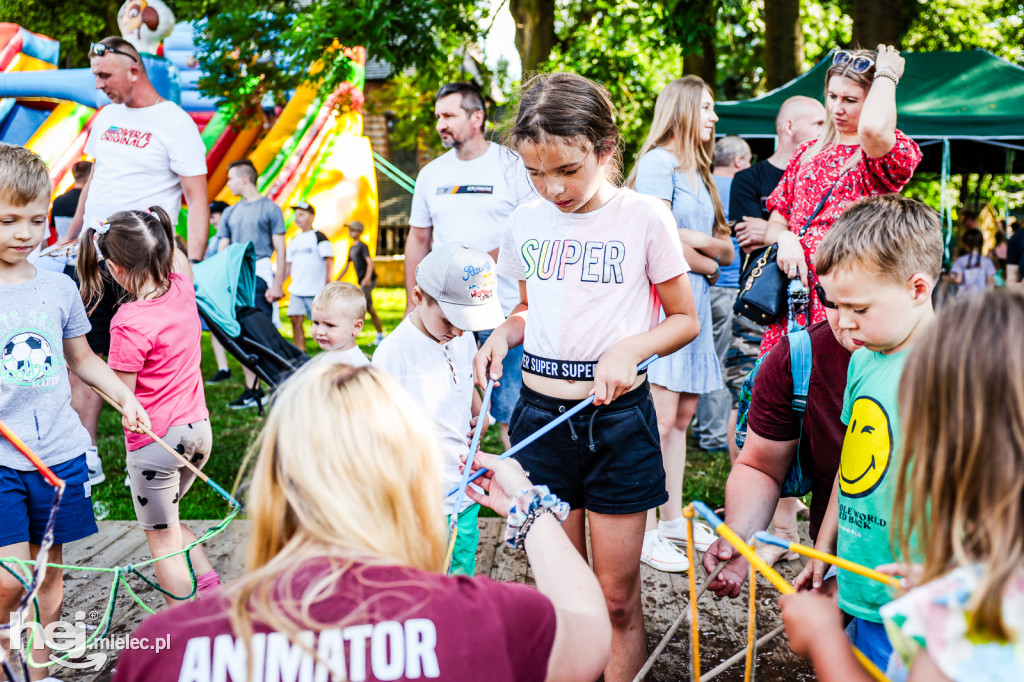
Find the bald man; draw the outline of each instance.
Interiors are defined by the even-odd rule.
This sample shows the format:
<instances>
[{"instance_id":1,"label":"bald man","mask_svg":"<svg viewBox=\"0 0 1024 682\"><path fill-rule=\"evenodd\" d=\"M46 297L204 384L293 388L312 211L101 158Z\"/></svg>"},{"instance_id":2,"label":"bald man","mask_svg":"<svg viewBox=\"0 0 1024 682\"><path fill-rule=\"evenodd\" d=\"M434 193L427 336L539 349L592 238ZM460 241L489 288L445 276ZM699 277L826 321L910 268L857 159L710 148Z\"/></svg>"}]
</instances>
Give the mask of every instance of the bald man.
<instances>
[{"instance_id":1,"label":"bald man","mask_svg":"<svg viewBox=\"0 0 1024 682\"><path fill-rule=\"evenodd\" d=\"M780 180L796 148L804 142L818 137L824 124L826 114L823 105L813 98L802 96L793 96L784 101L776 117L777 147L775 153L768 158L735 175L730 197L729 215L731 219L741 221L735 225L738 242L746 252L764 246L764 233L767 222L767 216L765 202Z\"/></svg>"}]
</instances>

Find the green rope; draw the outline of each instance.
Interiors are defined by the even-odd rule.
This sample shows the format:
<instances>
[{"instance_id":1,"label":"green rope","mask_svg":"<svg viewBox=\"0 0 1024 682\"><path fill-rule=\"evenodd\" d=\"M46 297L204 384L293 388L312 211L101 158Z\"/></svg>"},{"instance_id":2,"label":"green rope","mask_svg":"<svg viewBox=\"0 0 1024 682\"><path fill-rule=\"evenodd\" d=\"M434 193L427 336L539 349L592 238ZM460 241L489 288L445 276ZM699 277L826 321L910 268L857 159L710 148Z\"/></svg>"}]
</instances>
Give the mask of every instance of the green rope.
<instances>
[{"instance_id":1,"label":"green rope","mask_svg":"<svg viewBox=\"0 0 1024 682\"><path fill-rule=\"evenodd\" d=\"M375 167L385 175L401 187L410 193L413 193L416 181L406 174L400 169L392 164L385 158L375 151L372 151Z\"/></svg>"},{"instance_id":2,"label":"green rope","mask_svg":"<svg viewBox=\"0 0 1024 682\"><path fill-rule=\"evenodd\" d=\"M112 625L118 591L122 585L135 602L151 615L155 613L132 588L128 581L129 574L137 575L143 582L172 599L181 601L191 599L198 589L197 578L188 552L223 532L241 510L241 504L212 480L207 480L208 484L230 504L231 510L225 518L207 530L203 535L179 551L146 560L137 564L110 568L47 563L47 568L105 573L113 573L110 595L99 624L94 632L83 644L70 649L50 648L55 654L60 653L65 655L53 657L50 661L38 663L27 656L27 664L33 668L48 668L60 662L69 660L72 653L79 651L81 647L87 648L99 638L106 637ZM174 595L140 573L138 569L185 553L192 586L191 592L185 596ZM11 564L31 576L30 566L35 566L35 562L14 557L0 557L0 566L14 577L27 589L28 583L7 564ZM27 644L29 650L33 649L34 629L30 629ZM39 611L38 599L34 599L37 615Z\"/></svg>"}]
</instances>

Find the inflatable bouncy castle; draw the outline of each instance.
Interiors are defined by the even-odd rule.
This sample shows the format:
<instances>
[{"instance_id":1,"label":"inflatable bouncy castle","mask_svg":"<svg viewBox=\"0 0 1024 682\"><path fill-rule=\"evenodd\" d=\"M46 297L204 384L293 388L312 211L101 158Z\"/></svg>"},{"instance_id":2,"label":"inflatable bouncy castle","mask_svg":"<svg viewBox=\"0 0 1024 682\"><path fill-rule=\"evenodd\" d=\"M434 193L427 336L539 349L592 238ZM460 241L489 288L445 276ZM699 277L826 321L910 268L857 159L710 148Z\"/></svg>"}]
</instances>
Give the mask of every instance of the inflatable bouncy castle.
<instances>
[{"instance_id":1,"label":"inflatable bouncy castle","mask_svg":"<svg viewBox=\"0 0 1024 682\"><path fill-rule=\"evenodd\" d=\"M235 111L202 94L196 85L202 74L197 67L194 26L187 22L175 23L173 14L161 0L127 0L117 15L122 35L142 53L149 78L161 95L181 105L197 123L207 150L209 197L233 203L236 199L226 187L227 164L248 157L260 172L260 191L283 208L287 222L291 223L290 206L305 199L317 209L315 226L335 244L336 266L340 268L350 244L346 223L355 219L363 223L371 253L375 252L377 228L377 190L370 141L362 135L362 77L366 51L358 47L343 52L356 66L356 75L327 101L318 98L314 87L299 87L280 111L260 112L255 120L242 127L230 125ZM90 69L57 69L59 42L14 24L0 24L0 142L27 146L41 155L50 167L56 197L72 185L70 166L84 158L83 151L96 111L110 101L96 88ZM184 232L184 219L178 223Z\"/></svg>"}]
</instances>

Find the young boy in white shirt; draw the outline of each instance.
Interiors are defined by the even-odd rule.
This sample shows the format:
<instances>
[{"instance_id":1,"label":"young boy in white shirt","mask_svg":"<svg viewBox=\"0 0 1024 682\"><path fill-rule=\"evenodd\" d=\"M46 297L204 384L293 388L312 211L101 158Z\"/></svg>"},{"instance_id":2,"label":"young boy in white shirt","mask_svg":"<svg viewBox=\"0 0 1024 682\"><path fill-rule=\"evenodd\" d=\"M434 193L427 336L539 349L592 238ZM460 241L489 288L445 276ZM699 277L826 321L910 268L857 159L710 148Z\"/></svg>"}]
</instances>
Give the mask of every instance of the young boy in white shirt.
<instances>
[{"instance_id":1,"label":"young boy in white shirt","mask_svg":"<svg viewBox=\"0 0 1024 682\"><path fill-rule=\"evenodd\" d=\"M365 309L365 299L360 288L348 283L332 282L322 288L311 302L312 337L322 349L329 352L324 354L330 361L358 367L371 364L356 344L356 340L364 325Z\"/></svg>"},{"instance_id":2,"label":"young boy in white shirt","mask_svg":"<svg viewBox=\"0 0 1024 682\"><path fill-rule=\"evenodd\" d=\"M496 265L488 254L467 244L450 243L435 249L422 260L416 270L412 297L417 307L378 345L372 363L394 375L407 391L423 405L434 419L445 460L441 484L445 493L457 487L460 480L461 457L467 453L473 418L480 413L481 400L473 384L472 361L477 348L473 336L464 332L490 330L502 323L504 318L497 293ZM479 506L464 496L459 509L455 509L457 494L445 498L442 510L446 518L458 513L458 526L450 573L473 576L475 572L475 555L479 537L477 526Z\"/></svg>"},{"instance_id":3,"label":"young boy in white shirt","mask_svg":"<svg viewBox=\"0 0 1024 682\"><path fill-rule=\"evenodd\" d=\"M324 234L314 229L315 208L307 202L303 201L293 206L295 224L300 228L301 232L293 237L288 246L286 258L291 278L288 312L293 331L293 343L301 352L306 352L306 342L303 324L306 316L311 317L313 299L323 287L333 279L334 259L333 246Z\"/></svg>"}]
</instances>

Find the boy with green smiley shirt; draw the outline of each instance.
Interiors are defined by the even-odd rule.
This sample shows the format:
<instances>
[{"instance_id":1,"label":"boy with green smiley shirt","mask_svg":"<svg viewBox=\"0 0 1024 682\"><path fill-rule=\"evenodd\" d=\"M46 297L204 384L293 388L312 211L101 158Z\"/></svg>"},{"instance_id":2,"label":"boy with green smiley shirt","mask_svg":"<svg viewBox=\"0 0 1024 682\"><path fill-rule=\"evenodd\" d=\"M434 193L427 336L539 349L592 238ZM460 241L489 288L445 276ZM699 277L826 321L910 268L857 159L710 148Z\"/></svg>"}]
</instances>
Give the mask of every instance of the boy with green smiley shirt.
<instances>
[{"instance_id":1,"label":"boy with green smiley shirt","mask_svg":"<svg viewBox=\"0 0 1024 682\"><path fill-rule=\"evenodd\" d=\"M816 548L868 567L895 562L890 536L892 512L900 461L899 394L900 377L910 349L933 317L931 292L940 275L944 248L938 213L920 202L893 194L862 200L846 210L820 244L814 259L824 306L838 309L840 326L860 348L852 355L841 417L847 428L832 497L816 543ZM838 573L838 604L852 619L846 631L853 644L884 671L892 650L877 610L893 598L886 585L841 569ZM824 563L811 560L795 582L796 587L821 587Z\"/></svg>"}]
</instances>

